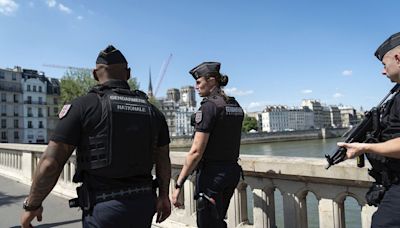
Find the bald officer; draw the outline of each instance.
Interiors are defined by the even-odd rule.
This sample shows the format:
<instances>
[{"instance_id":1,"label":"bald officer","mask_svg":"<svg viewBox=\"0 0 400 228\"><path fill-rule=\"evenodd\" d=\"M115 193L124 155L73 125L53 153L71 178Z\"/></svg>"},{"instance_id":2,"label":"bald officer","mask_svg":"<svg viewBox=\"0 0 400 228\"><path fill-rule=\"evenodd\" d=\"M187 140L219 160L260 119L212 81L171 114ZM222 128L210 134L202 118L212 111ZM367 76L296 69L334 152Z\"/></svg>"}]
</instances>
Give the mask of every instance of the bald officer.
<instances>
[{"instance_id":1,"label":"bald officer","mask_svg":"<svg viewBox=\"0 0 400 228\"><path fill-rule=\"evenodd\" d=\"M83 212L82 222L84 227L150 227L154 213L158 212L157 223L164 220L170 215L170 202L168 197L170 174L169 144L170 140L165 118L158 109L149 103L146 95L139 90L131 91L127 82L130 77L130 69L125 58L120 51L110 45L98 55L93 75L99 83L86 95L78 98L63 107L59 115L60 121L36 169L30 192L23 205L24 211L21 217L21 227L29 227L31 221L36 217L41 220L43 208L42 203L55 184L66 162L76 147L76 172L73 181L82 184L77 190L78 198L70 201L70 207L80 207ZM153 188L151 171L153 166L155 160L157 178L159 186L159 195L157 199Z\"/></svg>"}]
</instances>

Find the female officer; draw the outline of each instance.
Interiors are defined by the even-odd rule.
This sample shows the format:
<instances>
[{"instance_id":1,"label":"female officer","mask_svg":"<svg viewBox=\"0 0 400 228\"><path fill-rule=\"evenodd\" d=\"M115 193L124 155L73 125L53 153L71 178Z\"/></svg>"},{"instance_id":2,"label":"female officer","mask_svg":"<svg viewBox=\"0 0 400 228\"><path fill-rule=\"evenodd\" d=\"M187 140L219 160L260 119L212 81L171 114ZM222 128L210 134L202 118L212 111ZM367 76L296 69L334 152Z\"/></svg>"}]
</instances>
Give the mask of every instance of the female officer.
<instances>
[{"instance_id":1,"label":"female officer","mask_svg":"<svg viewBox=\"0 0 400 228\"><path fill-rule=\"evenodd\" d=\"M196 185L197 215L197 224L199 228L208 227L228 227L224 220L229 204L230 200L239 181L241 168L237 163L239 155L242 124L244 113L237 101L232 97L226 96L221 87L227 85L228 81L228 76L220 74L220 63L216 62L205 62L192 69L189 73L193 76L196 81L196 87L200 96L204 98L199 109L195 114L195 133L192 146L186 157L184 165L176 183L175 190L172 196L172 201L175 206L180 206L181 204L178 200L181 189L186 179L197 166Z\"/></svg>"}]
</instances>

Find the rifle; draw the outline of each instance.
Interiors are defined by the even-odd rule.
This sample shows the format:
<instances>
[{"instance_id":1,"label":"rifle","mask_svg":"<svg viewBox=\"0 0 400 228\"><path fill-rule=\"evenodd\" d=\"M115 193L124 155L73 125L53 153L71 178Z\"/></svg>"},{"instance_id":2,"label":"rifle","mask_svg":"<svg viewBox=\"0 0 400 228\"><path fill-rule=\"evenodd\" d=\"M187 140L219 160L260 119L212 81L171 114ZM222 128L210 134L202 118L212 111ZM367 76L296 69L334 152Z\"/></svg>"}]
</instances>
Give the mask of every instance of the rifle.
<instances>
[{"instance_id":1,"label":"rifle","mask_svg":"<svg viewBox=\"0 0 400 228\"><path fill-rule=\"evenodd\" d=\"M390 96L391 98L399 92L400 84L396 84L378 105L365 113L364 119L355 127L354 127L344 134L343 137L346 137L345 142L348 143L356 142L369 143L374 143L378 142L378 138L380 133L380 118L381 110L386 101ZM324 155L328 163L325 168L327 169L331 166L339 163L345 160L346 154L347 149L343 147L338 147L333 155ZM365 159L364 154L357 157L357 166L361 168L365 166Z\"/></svg>"}]
</instances>

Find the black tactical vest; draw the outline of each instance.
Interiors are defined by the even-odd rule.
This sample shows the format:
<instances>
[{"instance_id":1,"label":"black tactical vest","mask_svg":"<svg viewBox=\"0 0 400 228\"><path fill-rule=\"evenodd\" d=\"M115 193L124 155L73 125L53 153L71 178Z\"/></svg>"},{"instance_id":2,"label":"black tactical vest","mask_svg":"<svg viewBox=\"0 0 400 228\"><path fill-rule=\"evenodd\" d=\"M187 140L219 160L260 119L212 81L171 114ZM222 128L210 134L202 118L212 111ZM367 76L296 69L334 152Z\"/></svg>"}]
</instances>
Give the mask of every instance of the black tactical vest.
<instances>
[{"instance_id":1,"label":"black tactical vest","mask_svg":"<svg viewBox=\"0 0 400 228\"><path fill-rule=\"evenodd\" d=\"M96 87L88 93L96 93L101 104L102 110L102 114L100 122L90 131L85 133L77 150L77 174L80 175L83 171L91 175L109 178L142 177L151 177L151 171L153 164L152 153L152 149L155 139L157 124L153 119L154 115L152 107L148 102L147 97L143 92L137 90L133 92L127 89L104 87ZM82 178L77 177L78 181Z\"/></svg>"},{"instance_id":2,"label":"black tactical vest","mask_svg":"<svg viewBox=\"0 0 400 228\"><path fill-rule=\"evenodd\" d=\"M210 134L208 142L202 159L206 162L209 161L236 162L239 156L240 145L241 137L242 125L244 114L243 110L236 100L232 97L227 97L226 101L224 96L218 94L207 98L202 102L213 102L217 107L217 117L216 124L213 130Z\"/></svg>"},{"instance_id":3,"label":"black tactical vest","mask_svg":"<svg viewBox=\"0 0 400 228\"><path fill-rule=\"evenodd\" d=\"M384 142L399 136L398 135L400 132L398 132L398 127L392 128L393 125L398 125L400 122L400 113L396 113L397 110L399 110L398 107L395 107L398 102L395 100L400 99L400 95L398 94L390 100L386 102L386 103L381 111L382 115L381 116L381 120L380 124L382 128L379 141ZM390 158L375 154L366 154L374 170L375 171L380 172L384 171L389 173L389 176L396 175L400 174L400 159Z\"/></svg>"}]
</instances>

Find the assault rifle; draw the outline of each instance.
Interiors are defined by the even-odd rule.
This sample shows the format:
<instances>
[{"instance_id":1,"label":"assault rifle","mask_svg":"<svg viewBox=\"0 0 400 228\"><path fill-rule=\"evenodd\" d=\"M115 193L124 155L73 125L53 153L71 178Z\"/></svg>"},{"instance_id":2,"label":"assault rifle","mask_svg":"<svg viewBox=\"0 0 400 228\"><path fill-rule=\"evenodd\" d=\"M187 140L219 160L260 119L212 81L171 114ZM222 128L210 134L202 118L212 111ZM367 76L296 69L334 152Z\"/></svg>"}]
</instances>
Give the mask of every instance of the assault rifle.
<instances>
[{"instance_id":1,"label":"assault rifle","mask_svg":"<svg viewBox=\"0 0 400 228\"><path fill-rule=\"evenodd\" d=\"M364 119L355 127L346 132L343 137L346 137L345 142L348 143L356 142L365 143L377 143L380 131L380 116L383 106L388 98L393 96L399 92L400 84L396 84L378 105L365 113ZM325 168L327 169L331 166L339 163L345 160L346 154L347 149L343 147L338 147L333 155L325 155L328 163ZM364 167L365 159L364 154L357 157L357 167Z\"/></svg>"}]
</instances>

